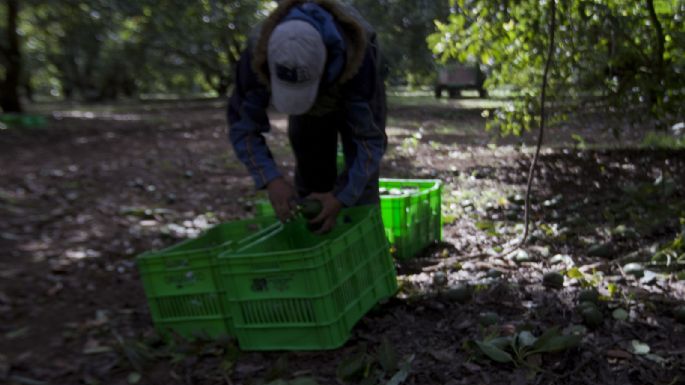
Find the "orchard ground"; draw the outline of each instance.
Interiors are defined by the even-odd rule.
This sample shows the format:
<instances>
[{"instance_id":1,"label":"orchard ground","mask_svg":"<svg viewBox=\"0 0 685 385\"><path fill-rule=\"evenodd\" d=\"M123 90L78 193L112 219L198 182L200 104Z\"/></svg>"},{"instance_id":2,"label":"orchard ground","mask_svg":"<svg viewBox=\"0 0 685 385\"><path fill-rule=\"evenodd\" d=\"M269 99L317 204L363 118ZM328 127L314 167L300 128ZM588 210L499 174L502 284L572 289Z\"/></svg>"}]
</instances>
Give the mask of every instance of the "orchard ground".
<instances>
[{"instance_id":1,"label":"orchard ground","mask_svg":"<svg viewBox=\"0 0 685 385\"><path fill-rule=\"evenodd\" d=\"M30 110L48 116L48 126L41 129L4 129L0 136L0 380L18 384L219 384L302 383L308 377L320 384L339 384L345 370L353 372L361 351L366 351L356 383L366 375L408 384L685 384L685 325L674 321L673 310L685 297L682 266L673 260L668 266L652 256L668 244L682 255L684 246L671 242L681 233L685 211L685 151L676 149L656 149L643 146L644 131L627 128L619 141L592 118L549 128L532 194L531 239L520 253L498 258L499 247L519 238L523 230L523 195L536 133L507 138L484 130L486 114L500 102L474 99L435 100L425 95L391 95L388 128L389 148L382 167L382 177L439 178L445 182L443 194L444 239L412 260L397 265L401 289L396 297L376 308L357 324L348 343L340 350L319 352L238 352L233 341L213 341L164 345L155 336L135 262L136 254L175 243L216 223L253 216L253 201L260 197L227 142L224 100L127 103L104 106L33 105ZM537 354L515 363L495 363L472 342L529 330L535 337L554 327L582 337L579 346L554 353ZM294 163L287 141L285 117L272 113L273 129L267 140L280 167L291 176ZM585 327L576 297L583 286L596 286L604 297L599 307L603 317L599 327ZM555 270L566 274L564 287L555 291L542 286L542 274ZM472 297L461 304L447 295L450 287L465 284L474 289ZM641 262L646 269L641 279L623 270L628 262ZM484 325L482 313L495 312L495 323Z\"/></svg>"}]
</instances>

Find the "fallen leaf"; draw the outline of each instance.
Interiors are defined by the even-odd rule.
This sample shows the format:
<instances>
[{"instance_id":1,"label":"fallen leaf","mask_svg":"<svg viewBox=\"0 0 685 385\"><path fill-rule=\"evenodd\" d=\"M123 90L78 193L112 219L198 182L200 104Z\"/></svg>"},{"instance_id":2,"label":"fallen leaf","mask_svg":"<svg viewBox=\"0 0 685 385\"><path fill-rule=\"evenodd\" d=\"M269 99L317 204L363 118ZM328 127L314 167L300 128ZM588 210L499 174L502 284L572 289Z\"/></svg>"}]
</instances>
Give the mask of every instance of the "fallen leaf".
<instances>
[{"instance_id":1,"label":"fallen leaf","mask_svg":"<svg viewBox=\"0 0 685 385\"><path fill-rule=\"evenodd\" d=\"M140 373L136 372L132 372L128 375L127 379L129 384L136 384L140 381L142 377Z\"/></svg>"},{"instance_id":2,"label":"fallen leaf","mask_svg":"<svg viewBox=\"0 0 685 385\"><path fill-rule=\"evenodd\" d=\"M646 356L644 357L654 362L661 364L665 364L669 361L668 360L658 355L649 353L651 354L644 355Z\"/></svg>"},{"instance_id":3,"label":"fallen leaf","mask_svg":"<svg viewBox=\"0 0 685 385\"><path fill-rule=\"evenodd\" d=\"M301 378L296 378L288 382L288 385L318 385L318 383L312 378L308 377L305 377Z\"/></svg>"},{"instance_id":4,"label":"fallen leaf","mask_svg":"<svg viewBox=\"0 0 685 385\"><path fill-rule=\"evenodd\" d=\"M22 337L26 335L30 329L30 328L31 327L28 326L21 328L11 331L5 334L5 338L9 340L18 338Z\"/></svg>"},{"instance_id":5,"label":"fallen leaf","mask_svg":"<svg viewBox=\"0 0 685 385\"><path fill-rule=\"evenodd\" d=\"M82 381L87 385L101 385L100 381L98 379L91 375L87 373L83 375Z\"/></svg>"},{"instance_id":6,"label":"fallen leaf","mask_svg":"<svg viewBox=\"0 0 685 385\"><path fill-rule=\"evenodd\" d=\"M401 365L399 371L393 375L386 385L399 385L403 383L408 377L411 370L411 364L412 358L406 362Z\"/></svg>"},{"instance_id":7,"label":"fallen leaf","mask_svg":"<svg viewBox=\"0 0 685 385\"><path fill-rule=\"evenodd\" d=\"M429 353L435 360L442 362L449 363L454 361L454 354L451 353L449 349L445 349L441 350L430 350Z\"/></svg>"},{"instance_id":8,"label":"fallen leaf","mask_svg":"<svg viewBox=\"0 0 685 385\"><path fill-rule=\"evenodd\" d=\"M59 292L63 290L64 286L61 282L57 282L56 284L46 291L47 296L52 297L59 293Z\"/></svg>"},{"instance_id":9,"label":"fallen leaf","mask_svg":"<svg viewBox=\"0 0 685 385\"><path fill-rule=\"evenodd\" d=\"M632 352L637 355L645 355L649 353L650 349L649 345L646 344L638 340L632 340L631 342Z\"/></svg>"},{"instance_id":10,"label":"fallen leaf","mask_svg":"<svg viewBox=\"0 0 685 385\"><path fill-rule=\"evenodd\" d=\"M109 318L109 311L101 309L100 309L96 311L96 315L94 320L88 320L86 323L87 326L96 328L105 325L110 321Z\"/></svg>"},{"instance_id":11,"label":"fallen leaf","mask_svg":"<svg viewBox=\"0 0 685 385\"><path fill-rule=\"evenodd\" d=\"M98 341L94 339L89 339L84 346L82 353L87 355L96 354L106 353L112 351L111 347L104 345L100 345Z\"/></svg>"},{"instance_id":12,"label":"fallen leaf","mask_svg":"<svg viewBox=\"0 0 685 385\"><path fill-rule=\"evenodd\" d=\"M612 313L613 318L620 321L624 321L628 318L628 314L627 311L621 308L616 308Z\"/></svg>"},{"instance_id":13,"label":"fallen leaf","mask_svg":"<svg viewBox=\"0 0 685 385\"><path fill-rule=\"evenodd\" d=\"M526 363L532 367L537 368L541 367L542 363L542 355L540 354L533 354L527 357L526 358Z\"/></svg>"},{"instance_id":14,"label":"fallen leaf","mask_svg":"<svg viewBox=\"0 0 685 385\"><path fill-rule=\"evenodd\" d=\"M15 277L19 275L24 271L20 269L11 269L7 268L9 269L4 269L0 271L0 278L10 279Z\"/></svg>"},{"instance_id":15,"label":"fallen leaf","mask_svg":"<svg viewBox=\"0 0 685 385\"><path fill-rule=\"evenodd\" d=\"M341 362L337 368L336 373L338 378L344 381L348 380L354 377L364 370L365 365L366 361L366 355L363 351L357 353L354 355L345 359Z\"/></svg>"},{"instance_id":16,"label":"fallen leaf","mask_svg":"<svg viewBox=\"0 0 685 385\"><path fill-rule=\"evenodd\" d=\"M11 384L34 385L48 385L48 383L43 381L36 380L32 378L27 377L18 375L11 375L13 376L9 376L9 379Z\"/></svg>"},{"instance_id":17,"label":"fallen leaf","mask_svg":"<svg viewBox=\"0 0 685 385\"><path fill-rule=\"evenodd\" d=\"M0 354L0 380L5 379L6 379L10 369L10 365L9 361L5 355Z\"/></svg>"},{"instance_id":18,"label":"fallen leaf","mask_svg":"<svg viewBox=\"0 0 685 385\"><path fill-rule=\"evenodd\" d=\"M497 362L502 363L513 362L513 358L510 354L488 342L474 341L477 345L484 354L493 360Z\"/></svg>"},{"instance_id":19,"label":"fallen leaf","mask_svg":"<svg viewBox=\"0 0 685 385\"><path fill-rule=\"evenodd\" d=\"M465 362L461 365L465 368L471 372L475 373L481 371L481 367L479 365L469 362Z\"/></svg>"},{"instance_id":20,"label":"fallen leaf","mask_svg":"<svg viewBox=\"0 0 685 385\"><path fill-rule=\"evenodd\" d=\"M517 339L518 337L518 342L521 346L528 347L533 346L537 340L537 338L529 331L526 330L519 333Z\"/></svg>"},{"instance_id":21,"label":"fallen leaf","mask_svg":"<svg viewBox=\"0 0 685 385\"><path fill-rule=\"evenodd\" d=\"M277 379L273 381L272 381L265 385L288 385L287 381L286 381L282 379Z\"/></svg>"},{"instance_id":22,"label":"fallen leaf","mask_svg":"<svg viewBox=\"0 0 685 385\"><path fill-rule=\"evenodd\" d=\"M264 370L264 365L238 361L235 367L235 373L241 376L250 377L263 370Z\"/></svg>"},{"instance_id":23,"label":"fallen leaf","mask_svg":"<svg viewBox=\"0 0 685 385\"><path fill-rule=\"evenodd\" d=\"M624 359L628 359L632 358L632 354L626 351L618 349L607 350L606 354L608 357L613 358Z\"/></svg>"},{"instance_id":24,"label":"fallen leaf","mask_svg":"<svg viewBox=\"0 0 685 385\"><path fill-rule=\"evenodd\" d=\"M399 358L395 349L386 337L383 337L382 342L377 352L378 361L386 372L392 373L398 370Z\"/></svg>"}]
</instances>

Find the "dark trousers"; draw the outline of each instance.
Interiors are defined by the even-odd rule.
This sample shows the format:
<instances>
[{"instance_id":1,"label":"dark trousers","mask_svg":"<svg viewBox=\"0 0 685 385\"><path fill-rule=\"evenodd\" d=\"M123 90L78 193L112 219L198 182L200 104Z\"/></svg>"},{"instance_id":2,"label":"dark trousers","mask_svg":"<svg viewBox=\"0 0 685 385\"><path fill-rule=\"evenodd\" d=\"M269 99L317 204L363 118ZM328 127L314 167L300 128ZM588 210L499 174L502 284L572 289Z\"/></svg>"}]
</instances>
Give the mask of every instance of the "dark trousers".
<instances>
[{"instance_id":1,"label":"dark trousers","mask_svg":"<svg viewBox=\"0 0 685 385\"><path fill-rule=\"evenodd\" d=\"M352 133L344 114L336 111L325 115L319 116L302 115L289 117L288 137L296 159L295 185L300 197L305 197L311 193L316 192L320 193L331 192L337 193L346 186L348 178L347 171L352 165L356 157L357 149L352 137ZM356 205L376 204L380 202L378 180L380 173L376 172L369 180L363 192ZM338 134L340 135L345 159L345 169L339 176L336 164Z\"/></svg>"}]
</instances>

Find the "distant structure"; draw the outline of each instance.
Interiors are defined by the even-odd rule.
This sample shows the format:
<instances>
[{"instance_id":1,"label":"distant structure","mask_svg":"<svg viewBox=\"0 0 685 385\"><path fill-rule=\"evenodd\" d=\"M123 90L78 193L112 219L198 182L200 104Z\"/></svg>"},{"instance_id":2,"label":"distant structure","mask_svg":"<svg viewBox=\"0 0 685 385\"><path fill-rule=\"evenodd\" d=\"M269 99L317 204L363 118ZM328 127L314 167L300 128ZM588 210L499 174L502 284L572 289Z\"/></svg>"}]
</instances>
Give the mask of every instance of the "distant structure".
<instances>
[{"instance_id":1,"label":"distant structure","mask_svg":"<svg viewBox=\"0 0 685 385\"><path fill-rule=\"evenodd\" d=\"M443 91L447 91L450 98L457 98L461 96L461 90L476 90L481 98L487 97L487 92L483 87L486 77L477 64L470 65L464 64L453 64L439 68L437 79L434 90L436 98L442 98Z\"/></svg>"}]
</instances>

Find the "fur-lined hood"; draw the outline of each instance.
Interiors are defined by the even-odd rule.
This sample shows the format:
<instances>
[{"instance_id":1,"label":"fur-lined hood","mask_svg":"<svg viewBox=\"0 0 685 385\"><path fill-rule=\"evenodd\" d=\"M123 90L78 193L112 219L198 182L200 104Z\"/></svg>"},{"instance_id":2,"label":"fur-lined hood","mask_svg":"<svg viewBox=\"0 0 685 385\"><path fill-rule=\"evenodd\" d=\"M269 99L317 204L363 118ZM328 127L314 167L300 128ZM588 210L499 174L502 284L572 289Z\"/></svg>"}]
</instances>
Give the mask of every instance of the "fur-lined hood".
<instances>
[{"instance_id":1,"label":"fur-lined hood","mask_svg":"<svg viewBox=\"0 0 685 385\"><path fill-rule=\"evenodd\" d=\"M285 18L293 7L309 2L317 4L331 14L341 28L347 42L346 64L337 82L343 83L353 78L356 74L363 61L367 45L367 34L365 21L361 20L344 5L335 0L281 0L277 9L272 12L262 25L254 47L252 66L259 80L267 86L270 82L267 59L267 52L268 42L272 32L283 18Z\"/></svg>"}]
</instances>

